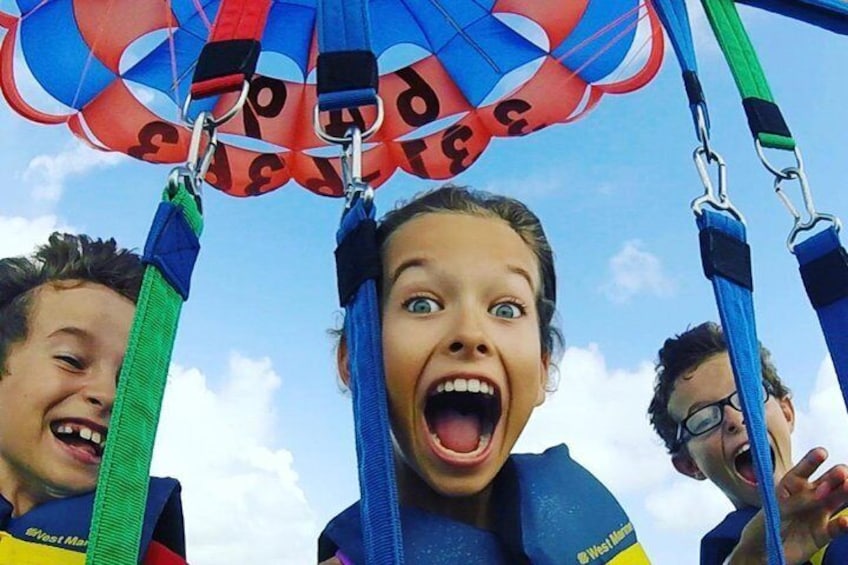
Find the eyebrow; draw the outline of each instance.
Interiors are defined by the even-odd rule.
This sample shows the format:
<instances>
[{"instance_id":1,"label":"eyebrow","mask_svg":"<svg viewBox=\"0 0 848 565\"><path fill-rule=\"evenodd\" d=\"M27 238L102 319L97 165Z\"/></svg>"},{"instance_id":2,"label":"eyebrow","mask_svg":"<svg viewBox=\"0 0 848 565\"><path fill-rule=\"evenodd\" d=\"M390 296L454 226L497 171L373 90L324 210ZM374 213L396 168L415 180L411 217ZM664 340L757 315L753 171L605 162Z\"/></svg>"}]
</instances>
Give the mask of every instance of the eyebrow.
<instances>
[{"instance_id":1,"label":"eyebrow","mask_svg":"<svg viewBox=\"0 0 848 565\"><path fill-rule=\"evenodd\" d=\"M88 331L78 327L72 326L64 326L48 334L47 338L49 339L65 335L69 335L77 338L83 341L92 341L93 339L92 335Z\"/></svg>"}]
</instances>

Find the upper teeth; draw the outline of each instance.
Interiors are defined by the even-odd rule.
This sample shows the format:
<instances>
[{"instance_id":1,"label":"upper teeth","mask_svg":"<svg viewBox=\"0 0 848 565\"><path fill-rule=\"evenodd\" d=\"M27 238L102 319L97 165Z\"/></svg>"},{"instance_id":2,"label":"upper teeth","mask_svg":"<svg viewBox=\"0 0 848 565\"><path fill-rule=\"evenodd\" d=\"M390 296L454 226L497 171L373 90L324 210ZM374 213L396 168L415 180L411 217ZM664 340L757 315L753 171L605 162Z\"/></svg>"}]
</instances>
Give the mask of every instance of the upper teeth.
<instances>
[{"instance_id":1,"label":"upper teeth","mask_svg":"<svg viewBox=\"0 0 848 565\"><path fill-rule=\"evenodd\" d=\"M63 434L76 434L83 439L88 440L98 445L102 446L105 441L105 439L100 432L95 431L85 426L79 426L76 430L71 426L66 424L58 426L57 432Z\"/></svg>"},{"instance_id":2,"label":"upper teeth","mask_svg":"<svg viewBox=\"0 0 848 565\"><path fill-rule=\"evenodd\" d=\"M456 378L439 383L436 388L436 393L449 392L462 392L483 393L491 395L495 395L495 387L484 381L474 378L469 379L463 378Z\"/></svg>"}]
</instances>

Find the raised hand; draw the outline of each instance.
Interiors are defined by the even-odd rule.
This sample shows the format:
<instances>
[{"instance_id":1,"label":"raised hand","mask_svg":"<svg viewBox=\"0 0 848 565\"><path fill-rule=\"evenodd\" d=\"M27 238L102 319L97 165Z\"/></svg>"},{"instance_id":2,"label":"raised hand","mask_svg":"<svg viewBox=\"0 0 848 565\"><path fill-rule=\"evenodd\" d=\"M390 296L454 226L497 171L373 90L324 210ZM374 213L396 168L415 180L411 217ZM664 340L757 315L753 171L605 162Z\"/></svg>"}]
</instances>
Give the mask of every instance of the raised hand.
<instances>
[{"instance_id":1,"label":"raised hand","mask_svg":"<svg viewBox=\"0 0 848 565\"><path fill-rule=\"evenodd\" d=\"M777 484L777 495L781 516L781 534L787 565L803 564L835 538L848 532L848 515L838 514L839 510L848 506L848 466L840 464L833 467L812 482L809 477L823 464L828 455L824 448L818 447L809 451ZM731 565L766 563L764 515L761 509L751 520L743 531L739 542L728 560Z\"/></svg>"}]
</instances>

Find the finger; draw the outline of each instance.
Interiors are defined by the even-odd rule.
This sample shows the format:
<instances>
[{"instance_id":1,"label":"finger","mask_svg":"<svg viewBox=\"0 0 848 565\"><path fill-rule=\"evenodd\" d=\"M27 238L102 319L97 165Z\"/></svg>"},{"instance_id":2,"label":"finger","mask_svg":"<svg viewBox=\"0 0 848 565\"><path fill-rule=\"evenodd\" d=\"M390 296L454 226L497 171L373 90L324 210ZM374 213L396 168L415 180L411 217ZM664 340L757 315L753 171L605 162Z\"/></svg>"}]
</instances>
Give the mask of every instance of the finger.
<instances>
[{"instance_id":1,"label":"finger","mask_svg":"<svg viewBox=\"0 0 848 565\"><path fill-rule=\"evenodd\" d=\"M831 540L848 533L848 516L841 515L830 520L827 525L827 534Z\"/></svg>"},{"instance_id":2,"label":"finger","mask_svg":"<svg viewBox=\"0 0 848 565\"><path fill-rule=\"evenodd\" d=\"M846 492L846 481L848 481L848 466L842 464L834 466L820 477L810 484L815 490L815 498L820 499L832 492L839 494Z\"/></svg>"},{"instance_id":3,"label":"finger","mask_svg":"<svg viewBox=\"0 0 848 565\"><path fill-rule=\"evenodd\" d=\"M810 450L787 474L806 480L816 471L827 458L827 451L822 447L817 447Z\"/></svg>"}]
</instances>

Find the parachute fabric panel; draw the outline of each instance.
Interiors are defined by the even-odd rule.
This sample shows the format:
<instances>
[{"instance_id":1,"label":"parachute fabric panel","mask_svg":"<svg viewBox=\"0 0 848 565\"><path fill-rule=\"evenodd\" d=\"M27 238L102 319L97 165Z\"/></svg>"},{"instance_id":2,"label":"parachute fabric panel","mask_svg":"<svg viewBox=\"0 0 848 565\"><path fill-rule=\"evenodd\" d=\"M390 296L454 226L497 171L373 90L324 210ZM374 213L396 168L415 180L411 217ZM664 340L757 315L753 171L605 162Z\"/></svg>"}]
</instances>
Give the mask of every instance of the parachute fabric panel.
<instances>
[{"instance_id":1,"label":"parachute fabric panel","mask_svg":"<svg viewBox=\"0 0 848 565\"><path fill-rule=\"evenodd\" d=\"M848 409L848 256L840 243L837 231L833 226L796 245L795 250L804 284L811 302L817 313L837 376L845 404Z\"/></svg>"},{"instance_id":2,"label":"parachute fabric panel","mask_svg":"<svg viewBox=\"0 0 848 565\"><path fill-rule=\"evenodd\" d=\"M705 210L697 219L700 234L702 259L705 275L712 282L722 327L724 331L729 355L749 437L756 476L766 522L766 546L769 565L785 565L780 534L780 514L776 499L771 458L765 423L762 368L756 331L752 294L750 251L747 244L744 223L727 215Z\"/></svg>"},{"instance_id":3,"label":"parachute fabric panel","mask_svg":"<svg viewBox=\"0 0 848 565\"><path fill-rule=\"evenodd\" d=\"M190 266L172 269L181 272L183 294L173 287L164 273L149 263L146 269L117 389L110 425L108 443L102 460L86 558L86 565L135 565L139 558L138 553L147 496L149 470L165 385L179 317L191 270ZM180 182L172 192L170 185L163 193L163 205L175 207L189 230L170 250L178 255L187 254L190 259L197 248L197 237L202 230L202 220L195 196ZM157 250L157 242L149 239L145 249L145 260ZM155 224L150 237L155 238Z\"/></svg>"},{"instance_id":4,"label":"parachute fabric panel","mask_svg":"<svg viewBox=\"0 0 848 565\"><path fill-rule=\"evenodd\" d=\"M402 564L404 560L398 500L388 414L388 405L382 353L380 311L375 278L362 281L352 296L342 296L345 309L345 335L350 371L350 388L352 392L357 456L361 497L361 519L367 563ZM340 247L365 224L374 222L375 209L372 204L359 197L343 217L337 236L337 241ZM367 242L373 249L368 253L339 255L339 272L350 269L350 261L379 257L374 235ZM354 268L369 271L369 265L354 265Z\"/></svg>"},{"instance_id":5,"label":"parachute fabric panel","mask_svg":"<svg viewBox=\"0 0 848 565\"><path fill-rule=\"evenodd\" d=\"M371 31L372 46L379 59L380 89L386 112L385 127L370 141L363 158L364 178L376 188L399 169L424 178L449 178L471 167L493 137L521 136L555 123L568 123L590 111L604 95L625 93L645 85L656 73L662 57L662 33L652 6L644 0L561 0L544 4L514 0L431 2L424 0L375 0L368 5L375 16ZM20 15L0 14L0 24L9 30L5 39L1 87L16 112L44 123L63 123L76 116L73 132L92 146L123 152L139 159L159 163L179 163L185 156L189 137L175 117L187 93L196 61L205 45L221 2L210 0L45 0L37 2L18 0ZM321 151L325 144L311 130L311 114L317 98L313 76L317 57L315 34L317 0L271 0L257 73L251 81L248 103L241 115L221 128L225 143L220 144L208 181L233 196L252 196L266 193L292 180L318 194L342 196L339 160ZM19 46L34 79L71 113L53 113L37 109L18 92L12 67ZM329 132L341 136L349 125L373 123L375 108L332 111L323 124ZM648 21L647 59L634 66L633 75L617 80L632 53L640 51L635 30L640 21ZM235 93L193 102L192 109L220 114L233 106ZM62 49L60 66L55 52L38 39L49 35Z\"/></svg>"}]
</instances>

